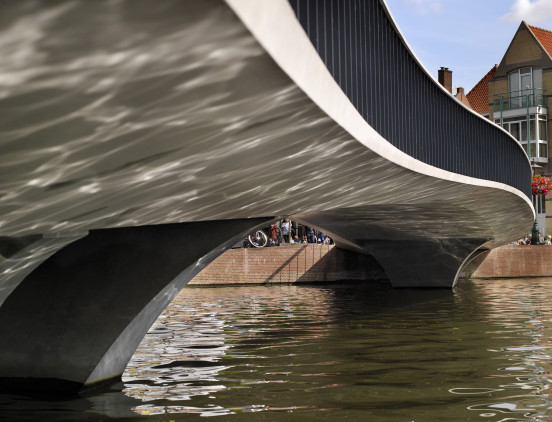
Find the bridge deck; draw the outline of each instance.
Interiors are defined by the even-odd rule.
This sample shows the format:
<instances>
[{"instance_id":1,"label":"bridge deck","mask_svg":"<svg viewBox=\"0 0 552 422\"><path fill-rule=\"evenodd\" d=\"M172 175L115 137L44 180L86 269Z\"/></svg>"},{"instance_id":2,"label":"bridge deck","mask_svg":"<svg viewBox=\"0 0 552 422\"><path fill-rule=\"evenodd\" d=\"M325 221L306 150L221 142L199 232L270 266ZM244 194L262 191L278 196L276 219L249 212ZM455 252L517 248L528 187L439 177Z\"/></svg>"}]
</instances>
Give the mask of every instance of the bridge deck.
<instances>
[{"instance_id":1,"label":"bridge deck","mask_svg":"<svg viewBox=\"0 0 552 422\"><path fill-rule=\"evenodd\" d=\"M285 216L328 233L339 248L376 257L394 286L452 287L468 260L479 252L517 238L530 229L535 214L525 193L530 179L529 162L521 147L504 131L463 108L419 68L380 2L373 0L368 6L379 12L354 15L367 20L354 35L366 37L376 18L382 29L379 45L348 40L356 49L343 68L358 78L344 79L320 55L321 45L310 43L324 27L304 30L303 11L321 13L317 2L298 2L245 0L170 1L151 3L103 1L47 2L32 10L17 2L6 3L2 9L0 82L2 107L0 237L0 376L13 383L53 386L55 379L76 390L119 375L150 325L180 289L204 267L249 231ZM418 117L376 101L399 89L407 89L411 110L424 114L421 125L407 126ZM398 85L389 75L404 65L399 60L407 60L412 84ZM487 151L508 160L508 166L480 154ZM367 68L359 57L383 64ZM343 33L336 34L336 46L344 42ZM416 106L430 102L429 110ZM97 21L106 23L98 32Z\"/></svg>"}]
</instances>

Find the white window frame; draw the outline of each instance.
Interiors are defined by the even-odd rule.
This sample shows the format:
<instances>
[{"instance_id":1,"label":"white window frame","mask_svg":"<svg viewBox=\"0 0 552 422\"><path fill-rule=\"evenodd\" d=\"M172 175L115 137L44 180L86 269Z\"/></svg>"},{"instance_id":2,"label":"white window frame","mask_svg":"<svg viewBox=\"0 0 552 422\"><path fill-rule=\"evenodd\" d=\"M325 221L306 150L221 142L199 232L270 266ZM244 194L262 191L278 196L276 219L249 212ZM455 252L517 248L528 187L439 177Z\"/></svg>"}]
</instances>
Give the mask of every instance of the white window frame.
<instances>
[{"instance_id":1,"label":"white window frame","mask_svg":"<svg viewBox=\"0 0 552 422\"><path fill-rule=\"evenodd\" d=\"M530 133L531 154L529 155L531 159L535 159L540 162L547 162L548 158L548 142L545 134L544 139L541 139L539 121L544 121L545 125L544 126L546 131L546 115L536 114L530 114L530 122L534 122L535 130ZM515 117L503 119L503 128L513 135L511 128L513 124L517 124L519 128L517 141L522 145L526 152L528 152L528 144L527 139L523 140L524 134L526 138L526 130L522 130L523 123L527 123L527 119L526 116L518 116L520 117ZM540 154L540 145L545 145L546 155L542 156ZM496 124L500 125L500 119L495 119Z\"/></svg>"},{"instance_id":2,"label":"white window frame","mask_svg":"<svg viewBox=\"0 0 552 422\"><path fill-rule=\"evenodd\" d=\"M542 67L534 67L524 66L526 67L519 68L509 73L507 78L508 82L508 91L510 95L510 102L517 104L516 108L525 107L527 105L523 96L523 93L528 91L533 94L532 100L534 101L535 97L534 98L535 90L542 90ZM511 81L511 77L517 73L518 90L512 90ZM522 75L530 75L530 85L522 86ZM540 70L540 86L536 86L535 81L535 74L534 69ZM529 71L524 73L521 72L526 69Z\"/></svg>"}]
</instances>

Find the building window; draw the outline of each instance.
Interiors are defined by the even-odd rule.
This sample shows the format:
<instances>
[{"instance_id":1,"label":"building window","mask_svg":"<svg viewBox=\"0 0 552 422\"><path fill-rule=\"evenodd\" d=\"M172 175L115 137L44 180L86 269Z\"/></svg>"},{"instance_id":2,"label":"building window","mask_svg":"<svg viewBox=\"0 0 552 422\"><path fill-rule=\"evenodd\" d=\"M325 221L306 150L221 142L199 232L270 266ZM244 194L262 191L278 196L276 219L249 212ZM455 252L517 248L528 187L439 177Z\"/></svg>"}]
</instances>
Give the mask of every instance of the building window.
<instances>
[{"instance_id":1,"label":"building window","mask_svg":"<svg viewBox=\"0 0 552 422\"><path fill-rule=\"evenodd\" d=\"M538 214L544 214L546 213L545 202L545 196L543 195L532 195L532 199L535 210Z\"/></svg>"},{"instance_id":2,"label":"building window","mask_svg":"<svg viewBox=\"0 0 552 422\"><path fill-rule=\"evenodd\" d=\"M545 141L547 140L546 125L546 120L543 116L539 116L539 140L543 140Z\"/></svg>"},{"instance_id":3,"label":"building window","mask_svg":"<svg viewBox=\"0 0 552 422\"><path fill-rule=\"evenodd\" d=\"M494 106L493 110L495 122L500 125L519 141L532 161L544 163L548 163L547 130L547 112L546 97L542 88L542 68L534 67L522 67L508 74L508 92L495 94Z\"/></svg>"},{"instance_id":4,"label":"building window","mask_svg":"<svg viewBox=\"0 0 552 422\"><path fill-rule=\"evenodd\" d=\"M508 77L510 100L511 108L518 108L538 105L542 105L542 68L525 67L511 72Z\"/></svg>"},{"instance_id":5,"label":"building window","mask_svg":"<svg viewBox=\"0 0 552 422\"><path fill-rule=\"evenodd\" d=\"M547 107L547 100L542 87L542 68L534 67L523 67L508 74L508 92L495 94L493 102L493 109L494 113L499 113L531 107Z\"/></svg>"},{"instance_id":6,"label":"building window","mask_svg":"<svg viewBox=\"0 0 552 422\"><path fill-rule=\"evenodd\" d=\"M540 162L547 162L548 154L547 142L546 115L538 114L531 114L529 117L529 126L527 123L527 117L523 116L507 118L502 119L502 127L518 140L528 154L530 159L534 159ZM501 124L500 119L495 119L495 123ZM528 151L528 139L530 139L530 148Z\"/></svg>"}]
</instances>

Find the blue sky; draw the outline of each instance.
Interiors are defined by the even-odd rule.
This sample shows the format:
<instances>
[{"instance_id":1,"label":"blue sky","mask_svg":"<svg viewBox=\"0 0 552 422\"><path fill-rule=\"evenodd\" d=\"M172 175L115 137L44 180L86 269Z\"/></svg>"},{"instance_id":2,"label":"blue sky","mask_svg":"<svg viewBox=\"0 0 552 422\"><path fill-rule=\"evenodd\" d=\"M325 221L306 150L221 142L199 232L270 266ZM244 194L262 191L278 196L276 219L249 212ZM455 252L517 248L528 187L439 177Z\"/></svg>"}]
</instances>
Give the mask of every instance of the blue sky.
<instances>
[{"instance_id":1,"label":"blue sky","mask_svg":"<svg viewBox=\"0 0 552 422\"><path fill-rule=\"evenodd\" d=\"M386 0L387 5L411 48L429 72L436 78L438 69L442 66L447 67L453 71L453 86L463 86L467 93L495 64L499 64L520 23L523 19L530 25L552 30L552 0Z\"/></svg>"}]
</instances>

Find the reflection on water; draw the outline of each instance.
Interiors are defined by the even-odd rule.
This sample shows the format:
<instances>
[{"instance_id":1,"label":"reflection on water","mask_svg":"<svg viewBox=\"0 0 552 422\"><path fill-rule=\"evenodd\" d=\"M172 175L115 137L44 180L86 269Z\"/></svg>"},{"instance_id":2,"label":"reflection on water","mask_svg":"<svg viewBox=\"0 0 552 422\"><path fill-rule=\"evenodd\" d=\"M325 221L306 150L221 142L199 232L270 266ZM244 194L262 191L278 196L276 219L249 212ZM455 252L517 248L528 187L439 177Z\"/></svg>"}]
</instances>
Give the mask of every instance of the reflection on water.
<instances>
[{"instance_id":1,"label":"reflection on water","mask_svg":"<svg viewBox=\"0 0 552 422\"><path fill-rule=\"evenodd\" d=\"M552 325L552 312L549 306L552 289L552 279L462 282L455 291L398 290L369 286L298 286L222 288L185 288L153 326L131 361L120 384L75 400L33 399L0 395L1 415L8 420L187 420L210 416L223 420L313 420L456 421L477 420L494 422L552 420L552 404L549 400L552 345L549 338Z\"/></svg>"}]
</instances>

